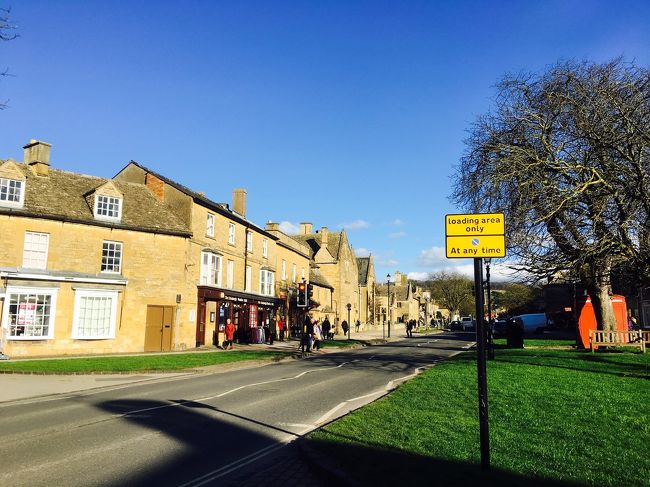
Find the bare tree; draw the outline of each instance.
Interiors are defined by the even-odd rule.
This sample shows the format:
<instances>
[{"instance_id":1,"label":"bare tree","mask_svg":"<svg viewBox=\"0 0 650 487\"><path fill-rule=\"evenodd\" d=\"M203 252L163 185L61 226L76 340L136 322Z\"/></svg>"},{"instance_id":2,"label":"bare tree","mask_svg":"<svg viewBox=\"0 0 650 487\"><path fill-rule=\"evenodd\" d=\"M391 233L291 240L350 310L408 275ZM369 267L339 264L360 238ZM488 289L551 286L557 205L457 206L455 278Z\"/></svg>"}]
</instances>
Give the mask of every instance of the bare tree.
<instances>
[{"instance_id":1,"label":"bare tree","mask_svg":"<svg viewBox=\"0 0 650 487\"><path fill-rule=\"evenodd\" d=\"M493 112L479 118L470 131L466 152L459 165L452 200L471 211L502 211L506 214L507 240L511 255L520 263L518 267L539 278L550 278L560 272L570 272L580 277L591 296L599 325L606 329L616 326L610 298L611 292L610 276L612 268L622 263L630 263L639 281L650 272L650 72L617 59L605 64L567 62L557 64L541 75L525 74L505 77L497 86L496 106Z\"/></svg>"},{"instance_id":2,"label":"bare tree","mask_svg":"<svg viewBox=\"0 0 650 487\"><path fill-rule=\"evenodd\" d=\"M439 302L453 314L457 314L471 310L471 306L473 302L472 287L472 281L467 277L460 274L441 271L430 276L432 296L435 300Z\"/></svg>"},{"instance_id":3,"label":"bare tree","mask_svg":"<svg viewBox=\"0 0 650 487\"><path fill-rule=\"evenodd\" d=\"M18 36L15 32L17 27L10 22L10 9L0 8L0 41L9 41L14 39ZM7 67L0 71L0 77L8 76L10 75ZM7 105L6 106L6 102L0 102L0 110L5 109Z\"/></svg>"}]
</instances>

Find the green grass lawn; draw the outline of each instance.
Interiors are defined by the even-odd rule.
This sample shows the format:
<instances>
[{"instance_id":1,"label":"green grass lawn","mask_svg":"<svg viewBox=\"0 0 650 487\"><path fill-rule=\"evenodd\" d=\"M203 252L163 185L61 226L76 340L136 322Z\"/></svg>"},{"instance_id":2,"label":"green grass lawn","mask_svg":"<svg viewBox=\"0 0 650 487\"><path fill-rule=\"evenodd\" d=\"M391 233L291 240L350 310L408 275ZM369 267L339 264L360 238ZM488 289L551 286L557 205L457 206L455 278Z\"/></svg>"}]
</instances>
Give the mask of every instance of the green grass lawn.
<instances>
[{"instance_id":1,"label":"green grass lawn","mask_svg":"<svg viewBox=\"0 0 650 487\"><path fill-rule=\"evenodd\" d=\"M335 422L312 434L307 442L309 446L331 458L342 469L365 485L545 485L648 486L650 482L650 353L596 353L574 350L539 349L518 350L498 349L495 361L488 362L488 388L492 471L485 473L480 468L476 364L474 353L467 353L433 368L402 386L392 394Z\"/></svg>"},{"instance_id":2,"label":"green grass lawn","mask_svg":"<svg viewBox=\"0 0 650 487\"><path fill-rule=\"evenodd\" d=\"M101 357L7 361L0 361L0 372L12 372L50 374L114 373L131 372L152 372L171 371L250 360L275 360L288 355L282 352L266 351L235 351L225 352L183 353L156 355Z\"/></svg>"}]
</instances>

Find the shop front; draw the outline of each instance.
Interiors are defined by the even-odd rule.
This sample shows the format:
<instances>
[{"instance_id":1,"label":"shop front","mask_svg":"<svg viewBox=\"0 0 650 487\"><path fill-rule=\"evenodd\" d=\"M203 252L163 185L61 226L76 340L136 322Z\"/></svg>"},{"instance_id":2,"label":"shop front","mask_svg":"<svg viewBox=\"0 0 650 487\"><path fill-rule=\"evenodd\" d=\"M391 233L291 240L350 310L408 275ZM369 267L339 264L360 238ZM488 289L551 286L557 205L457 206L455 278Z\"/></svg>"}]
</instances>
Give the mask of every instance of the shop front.
<instances>
[{"instance_id":1,"label":"shop front","mask_svg":"<svg viewBox=\"0 0 650 487\"><path fill-rule=\"evenodd\" d=\"M275 331L276 314L280 304L280 300L274 297L270 297L205 286L198 286L198 300L196 342L197 347L209 344L217 345L223 343L225 327L228 319L235 325L236 329L234 340L239 343L258 343L267 338L269 334Z\"/></svg>"}]
</instances>

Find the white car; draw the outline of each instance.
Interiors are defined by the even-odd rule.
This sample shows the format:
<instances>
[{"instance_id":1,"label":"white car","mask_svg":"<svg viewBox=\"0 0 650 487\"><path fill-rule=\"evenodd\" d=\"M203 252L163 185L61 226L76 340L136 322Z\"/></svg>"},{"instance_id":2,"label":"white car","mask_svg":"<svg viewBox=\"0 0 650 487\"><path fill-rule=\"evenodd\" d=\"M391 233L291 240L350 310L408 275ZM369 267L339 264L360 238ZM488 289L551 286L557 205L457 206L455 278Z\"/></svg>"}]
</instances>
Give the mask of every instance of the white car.
<instances>
[{"instance_id":1,"label":"white car","mask_svg":"<svg viewBox=\"0 0 650 487\"><path fill-rule=\"evenodd\" d=\"M467 317L462 317L460 321L461 323L462 331L470 331L474 330L475 326L475 322L471 316L465 316Z\"/></svg>"}]
</instances>

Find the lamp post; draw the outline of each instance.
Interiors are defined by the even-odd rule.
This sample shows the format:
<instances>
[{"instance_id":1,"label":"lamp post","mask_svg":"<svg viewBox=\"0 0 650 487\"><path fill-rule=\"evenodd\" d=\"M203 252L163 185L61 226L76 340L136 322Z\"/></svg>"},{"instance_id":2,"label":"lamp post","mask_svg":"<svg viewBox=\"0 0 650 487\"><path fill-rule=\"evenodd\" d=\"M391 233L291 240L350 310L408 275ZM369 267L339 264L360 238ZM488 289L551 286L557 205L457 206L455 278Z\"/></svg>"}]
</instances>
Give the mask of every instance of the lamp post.
<instances>
[{"instance_id":1,"label":"lamp post","mask_svg":"<svg viewBox=\"0 0 650 487\"><path fill-rule=\"evenodd\" d=\"M387 274L387 296L388 318L388 333L387 335L389 339L390 337L391 323L391 315L390 294L390 274Z\"/></svg>"},{"instance_id":2,"label":"lamp post","mask_svg":"<svg viewBox=\"0 0 650 487\"><path fill-rule=\"evenodd\" d=\"M352 305L349 303L345 306L347 307L348 315L348 340L350 339L351 333L351 327L352 329L350 318L350 314Z\"/></svg>"}]
</instances>

